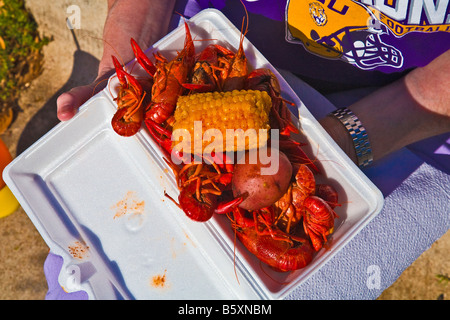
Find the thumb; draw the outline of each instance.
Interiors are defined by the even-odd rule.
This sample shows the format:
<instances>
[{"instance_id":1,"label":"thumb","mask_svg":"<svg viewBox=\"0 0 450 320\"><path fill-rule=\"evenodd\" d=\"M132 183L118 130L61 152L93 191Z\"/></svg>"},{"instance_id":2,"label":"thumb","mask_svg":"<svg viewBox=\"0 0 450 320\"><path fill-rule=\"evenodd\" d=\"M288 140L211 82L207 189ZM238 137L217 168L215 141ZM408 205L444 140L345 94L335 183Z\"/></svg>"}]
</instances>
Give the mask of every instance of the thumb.
<instances>
[{"instance_id":1,"label":"thumb","mask_svg":"<svg viewBox=\"0 0 450 320\"><path fill-rule=\"evenodd\" d=\"M60 121L66 121L71 119L77 112L79 107L89 99L105 87L113 71L109 71L90 84L84 86L74 87L70 91L62 93L57 99L57 116Z\"/></svg>"},{"instance_id":2,"label":"thumb","mask_svg":"<svg viewBox=\"0 0 450 320\"><path fill-rule=\"evenodd\" d=\"M73 88L69 91L61 94L57 99L57 115L58 119L62 121L66 121L72 118L76 113L79 107L90 98L93 94L93 85L92 84Z\"/></svg>"}]
</instances>

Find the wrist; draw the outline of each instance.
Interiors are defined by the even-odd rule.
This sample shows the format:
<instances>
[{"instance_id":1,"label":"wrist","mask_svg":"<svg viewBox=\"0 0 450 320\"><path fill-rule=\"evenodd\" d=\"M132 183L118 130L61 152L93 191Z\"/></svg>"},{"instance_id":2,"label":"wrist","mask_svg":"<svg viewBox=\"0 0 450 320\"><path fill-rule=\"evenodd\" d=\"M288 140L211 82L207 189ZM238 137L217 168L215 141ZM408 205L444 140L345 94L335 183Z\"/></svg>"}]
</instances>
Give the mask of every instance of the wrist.
<instances>
[{"instance_id":1,"label":"wrist","mask_svg":"<svg viewBox=\"0 0 450 320\"><path fill-rule=\"evenodd\" d=\"M342 124L337 118L331 115L327 115L327 116L319 121L319 122L327 132L330 136L338 145L349 157L353 162L357 164L357 158L352 139L346 128Z\"/></svg>"}]
</instances>

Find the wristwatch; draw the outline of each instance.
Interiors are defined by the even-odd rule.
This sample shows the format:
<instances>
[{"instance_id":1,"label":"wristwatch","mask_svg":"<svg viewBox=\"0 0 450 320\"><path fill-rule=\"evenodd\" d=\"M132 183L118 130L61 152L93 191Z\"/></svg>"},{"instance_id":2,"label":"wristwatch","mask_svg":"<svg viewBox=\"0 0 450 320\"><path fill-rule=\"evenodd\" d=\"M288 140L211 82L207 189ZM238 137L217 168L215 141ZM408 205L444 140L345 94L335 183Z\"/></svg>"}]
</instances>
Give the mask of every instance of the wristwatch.
<instances>
[{"instance_id":1,"label":"wristwatch","mask_svg":"<svg viewBox=\"0 0 450 320\"><path fill-rule=\"evenodd\" d=\"M330 114L338 119L345 127L348 131L353 141L359 167L363 168L369 165L373 162L373 157L369 139L366 130L359 119L352 111L345 107L336 110L330 113Z\"/></svg>"}]
</instances>

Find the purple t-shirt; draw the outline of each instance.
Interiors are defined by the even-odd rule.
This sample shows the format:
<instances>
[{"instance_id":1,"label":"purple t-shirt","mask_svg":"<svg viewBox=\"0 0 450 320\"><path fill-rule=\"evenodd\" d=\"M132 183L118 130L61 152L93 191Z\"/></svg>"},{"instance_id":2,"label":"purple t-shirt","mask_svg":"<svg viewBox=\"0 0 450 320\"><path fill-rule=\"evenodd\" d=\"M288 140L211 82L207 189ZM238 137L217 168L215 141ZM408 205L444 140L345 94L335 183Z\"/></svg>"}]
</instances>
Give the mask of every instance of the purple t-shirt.
<instances>
[{"instance_id":1,"label":"purple t-shirt","mask_svg":"<svg viewBox=\"0 0 450 320\"><path fill-rule=\"evenodd\" d=\"M265 56L274 66L291 71L322 92L326 92L349 89L358 87L383 85L396 79L415 67L425 65L444 52L450 49L450 1L398 0L243 0L249 15L249 28L247 37ZM240 0L178 0L176 10L189 18L201 10L207 8L217 8L240 29L245 11Z\"/></svg>"}]
</instances>

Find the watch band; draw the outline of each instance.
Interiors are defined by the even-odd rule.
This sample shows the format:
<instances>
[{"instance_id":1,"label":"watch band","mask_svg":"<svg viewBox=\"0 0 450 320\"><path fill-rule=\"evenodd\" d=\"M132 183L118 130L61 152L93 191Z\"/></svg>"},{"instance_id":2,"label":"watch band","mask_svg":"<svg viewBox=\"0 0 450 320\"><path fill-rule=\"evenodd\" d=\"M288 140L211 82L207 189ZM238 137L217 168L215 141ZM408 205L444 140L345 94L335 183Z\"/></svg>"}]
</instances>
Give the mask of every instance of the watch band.
<instances>
[{"instance_id":1,"label":"watch band","mask_svg":"<svg viewBox=\"0 0 450 320\"><path fill-rule=\"evenodd\" d=\"M344 107L329 113L339 119L341 123L345 126L353 140L355 150L359 167L363 168L369 165L373 162L373 157L371 148L370 144L366 130L359 119L354 115L352 111Z\"/></svg>"}]
</instances>

